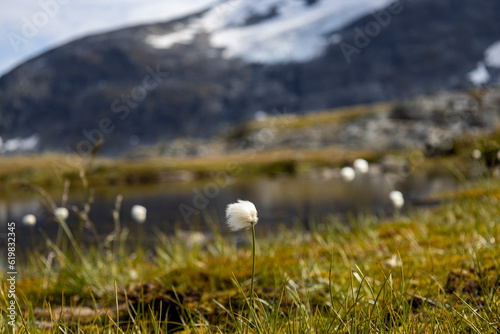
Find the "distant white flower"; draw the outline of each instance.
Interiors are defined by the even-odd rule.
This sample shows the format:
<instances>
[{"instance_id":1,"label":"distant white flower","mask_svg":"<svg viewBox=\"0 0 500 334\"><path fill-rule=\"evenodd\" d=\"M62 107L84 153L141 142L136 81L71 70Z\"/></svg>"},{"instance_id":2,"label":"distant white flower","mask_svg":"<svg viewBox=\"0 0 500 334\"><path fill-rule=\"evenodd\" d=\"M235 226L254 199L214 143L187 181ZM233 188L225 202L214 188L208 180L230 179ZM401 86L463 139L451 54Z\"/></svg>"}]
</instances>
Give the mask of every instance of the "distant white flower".
<instances>
[{"instance_id":1,"label":"distant white flower","mask_svg":"<svg viewBox=\"0 0 500 334\"><path fill-rule=\"evenodd\" d=\"M472 153L472 157L477 160L481 159L482 155L481 151L478 149L474 149Z\"/></svg>"},{"instance_id":2,"label":"distant white flower","mask_svg":"<svg viewBox=\"0 0 500 334\"><path fill-rule=\"evenodd\" d=\"M68 218L69 214L69 212L67 208L61 207L59 207L54 210L54 216L59 219L64 220L65 220Z\"/></svg>"},{"instance_id":3,"label":"distant white flower","mask_svg":"<svg viewBox=\"0 0 500 334\"><path fill-rule=\"evenodd\" d=\"M208 238L206 234L201 232L195 231L176 230L175 234L177 239L178 239L184 242L188 248L192 248L194 246L199 246L204 245L208 242Z\"/></svg>"},{"instance_id":4,"label":"distant white flower","mask_svg":"<svg viewBox=\"0 0 500 334\"><path fill-rule=\"evenodd\" d=\"M394 190L396 191L390 191L389 197L393 205L396 209L399 209L403 207L404 203L404 199L403 194L399 191Z\"/></svg>"},{"instance_id":5,"label":"distant white flower","mask_svg":"<svg viewBox=\"0 0 500 334\"><path fill-rule=\"evenodd\" d=\"M133 280L138 280L139 276L138 272L135 269L131 269L129 273L130 278Z\"/></svg>"},{"instance_id":6,"label":"distant white flower","mask_svg":"<svg viewBox=\"0 0 500 334\"><path fill-rule=\"evenodd\" d=\"M228 225L231 230L236 231L241 229L250 227L258 223L257 211L255 205L251 202L242 200L238 200L238 202L236 203L229 204L226 209L226 216Z\"/></svg>"},{"instance_id":7,"label":"distant white flower","mask_svg":"<svg viewBox=\"0 0 500 334\"><path fill-rule=\"evenodd\" d=\"M138 205L134 205L131 210L131 213L132 217L136 222L141 224L145 222L147 214L147 210L144 206Z\"/></svg>"},{"instance_id":8,"label":"distant white flower","mask_svg":"<svg viewBox=\"0 0 500 334\"><path fill-rule=\"evenodd\" d=\"M355 160L354 160L353 164L355 171L359 172L363 174L367 173L369 170L369 164L366 160L362 159L357 159Z\"/></svg>"},{"instance_id":9,"label":"distant white flower","mask_svg":"<svg viewBox=\"0 0 500 334\"><path fill-rule=\"evenodd\" d=\"M341 176L344 181L349 182L353 181L355 177L355 172L353 168L349 167L343 167L340 172Z\"/></svg>"},{"instance_id":10,"label":"distant white flower","mask_svg":"<svg viewBox=\"0 0 500 334\"><path fill-rule=\"evenodd\" d=\"M36 217L32 214L26 214L22 219L22 223L27 226L34 226L36 223Z\"/></svg>"}]
</instances>

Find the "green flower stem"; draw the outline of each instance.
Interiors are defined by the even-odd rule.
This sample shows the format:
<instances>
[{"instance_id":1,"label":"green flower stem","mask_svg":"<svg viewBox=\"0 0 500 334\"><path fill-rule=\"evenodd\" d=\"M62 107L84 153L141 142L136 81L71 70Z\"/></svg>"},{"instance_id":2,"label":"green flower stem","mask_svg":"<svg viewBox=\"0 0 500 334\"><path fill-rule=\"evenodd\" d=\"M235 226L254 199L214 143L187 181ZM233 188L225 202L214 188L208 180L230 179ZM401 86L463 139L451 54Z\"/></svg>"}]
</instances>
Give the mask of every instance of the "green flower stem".
<instances>
[{"instance_id":1,"label":"green flower stem","mask_svg":"<svg viewBox=\"0 0 500 334\"><path fill-rule=\"evenodd\" d=\"M251 283L250 300L250 304L253 310L254 306L253 300L254 292L254 285L255 265L255 256L256 250L255 231L255 226L256 225L252 224L252 246L253 244L252 251L253 258L252 261L252 272Z\"/></svg>"}]
</instances>

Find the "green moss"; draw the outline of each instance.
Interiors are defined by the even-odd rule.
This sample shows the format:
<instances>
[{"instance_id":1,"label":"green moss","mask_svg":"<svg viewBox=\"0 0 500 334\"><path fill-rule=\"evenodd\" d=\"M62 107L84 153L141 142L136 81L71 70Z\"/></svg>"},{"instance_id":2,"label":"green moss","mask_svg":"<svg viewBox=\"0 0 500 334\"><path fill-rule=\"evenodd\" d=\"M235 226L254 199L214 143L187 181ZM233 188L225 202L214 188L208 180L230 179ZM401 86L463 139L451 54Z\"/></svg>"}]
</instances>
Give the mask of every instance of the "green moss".
<instances>
[{"instance_id":1,"label":"green moss","mask_svg":"<svg viewBox=\"0 0 500 334\"><path fill-rule=\"evenodd\" d=\"M342 333L352 327L365 332L374 330L418 333L423 331L440 332L462 332L475 328L484 333L495 333L499 312L500 233L499 180L490 179L474 182L446 200L442 206L413 213L408 217L384 221L368 214L353 218L350 227L329 218L309 232L302 228L282 229L275 235L257 235L256 293L265 303L260 305L252 321L253 326L261 326L262 332L297 332L301 328L326 333L332 332L330 325ZM99 247L87 250L84 260L66 255L56 256L48 272L40 254L31 254L29 264L19 264L20 280L18 287L21 308L39 315L43 308L70 305L115 309L118 301L123 330L133 331L135 321L144 332L153 330L155 322L166 331L173 327L162 320L185 319L182 328L188 331L201 328L217 328L218 332L235 332L241 324L235 314L247 314L248 310L244 297L249 293L251 254L249 247L238 248L229 238L217 236L205 245L189 247L178 239L160 235L153 252L145 250L110 252ZM69 320L65 325L82 330L94 322L95 329L116 328L116 315L108 312L108 316L93 315L91 319L80 319L81 325ZM4 281L0 302L3 310L7 302ZM38 316L26 317L26 321L32 329ZM162 305L171 310L166 314ZM93 264L87 268L82 262Z\"/></svg>"}]
</instances>

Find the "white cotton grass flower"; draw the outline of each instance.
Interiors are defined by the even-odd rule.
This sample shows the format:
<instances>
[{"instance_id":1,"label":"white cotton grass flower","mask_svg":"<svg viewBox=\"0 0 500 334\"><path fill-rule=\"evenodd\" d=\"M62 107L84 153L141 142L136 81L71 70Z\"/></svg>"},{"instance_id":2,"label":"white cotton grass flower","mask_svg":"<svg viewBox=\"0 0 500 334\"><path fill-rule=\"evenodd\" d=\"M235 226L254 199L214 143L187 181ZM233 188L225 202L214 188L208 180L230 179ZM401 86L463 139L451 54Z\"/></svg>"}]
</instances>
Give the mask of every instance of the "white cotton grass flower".
<instances>
[{"instance_id":1,"label":"white cotton grass flower","mask_svg":"<svg viewBox=\"0 0 500 334\"><path fill-rule=\"evenodd\" d=\"M476 160L477 160L481 159L482 155L481 151L478 149L474 149L472 152L472 157Z\"/></svg>"},{"instance_id":2,"label":"white cotton grass flower","mask_svg":"<svg viewBox=\"0 0 500 334\"><path fill-rule=\"evenodd\" d=\"M129 273L129 277L134 281L138 280L139 279L139 275L137 271L135 269L131 269Z\"/></svg>"},{"instance_id":3,"label":"white cotton grass flower","mask_svg":"<svg viewBox=\"0 0 500 334\"><path fill-rule=\"evenodd\" d=\"M252 202L243 200L238 200L238 202L236 203L229 204L226 209L227 224L232 231L236 231L244 228L248 228L258 223L257 211L255 206Z\"/></svg>"},{"instance_id":4,"label":"white cotton grass flower","mask_svg":"<svg viewBox=\"0 0 500 334\"><path fill-rule=\"evenodd\" d=\"M22 217L22 221L23 225L28 226L33 226L35 225L37 220L36 218L37 217L32 214L28 214Z\"/></svg>"},{"instance_id":5,"label":"white cotton grass flower","mask_svg":"<svg viewBox=\"0 0 500 334\"><path fill-rule=\"evenodd\" d=\"M403 194L399 191L395 190L390 192L389 197L393 205L396 209L399 209L403 207L404 205L404 199Z\"/></svg>"},{"instance_id":6,"label":"white cotton grass flower","mask_svg":"<svg viewBox=\"0 0 500 334\"><path fill-rule=\"evenodd\" d=\"M356 172L360 172L360 173L364 174L368 173L369 169L369 163L365 160L360 158L355 160L354 159L353 166Z\"/></svg>"},{"instance_id":7,"label":"white cotton grass flower","mask_svg":"<svg viewBox=\"0 0 500 334\"><path fill-rule=\"evenodd\" d=\"M147 210L144 206L140 205L133 205L131 209L131 215L134 220L134 221L141 224L145 222L147 214Z\"/></svg>"},{"instance_id":8,"label":"white cotton grass flower","mask_svg":"<svg viewBox=\"0 0 500 334\"><path fill-rule=\"evenodd\" d=\"M355 178L355 171L353 168L349 167L345 167L341 169L340 174L343 180L347 182L350 182L354 180Z\"/></svg>"},{"instance_id":9,"label":"white cotton grass flower","mask_svg":"<svg viewBox=\"0 0 500 334\"><path fill-rule=\"evenodd\" d=\"M69 212L67 208L63 207L59 207L54 210L54 216L58 219L62 220L66 220L68 218L69 214Z\"/></svg>"},{"instance_id":10,"label":"white cotton grass flower","mask_svg":"<svg viewBox=\"0 0 500 334\"><path fill-rule=\"evenodd\" d=\"M227 223L231 230L236 231L245 228L252 227L252 270L250 294L250 299L249 303L251 308L254 308L254 285L255 269L256 247L255 226L258 221L256 206L251 202L239 199L237 203L229 204L226 209L226 213Z\"/></svg>"}]
</instances>

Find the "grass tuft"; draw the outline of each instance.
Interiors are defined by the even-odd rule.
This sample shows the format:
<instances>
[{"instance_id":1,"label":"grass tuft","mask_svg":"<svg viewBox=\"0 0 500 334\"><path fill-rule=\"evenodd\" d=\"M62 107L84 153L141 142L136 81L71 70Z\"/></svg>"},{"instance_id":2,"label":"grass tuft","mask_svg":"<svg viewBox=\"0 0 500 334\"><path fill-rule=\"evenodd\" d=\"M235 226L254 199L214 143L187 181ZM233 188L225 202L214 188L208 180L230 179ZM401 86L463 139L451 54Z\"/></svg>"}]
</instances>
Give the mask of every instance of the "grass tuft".
<instances>
[{"instance_id":1,"label":"grass tuft","mask_svg":"<svg viewBox=\"0 0 500 334\"><path fill-rule=\"evenodd\" d=\"M16 323L18 332L39 333L79 332L160 333L370 333L377 332L432 333L436 332L459 333L498 333L500 329L500 209L499 201L500 180L492 178L473 182L456 193L447 195L443 204L437 208L417 210L408 215L386 220L367 214L350 217L349 225L329 217L319 221L308 230L301 226L283 228L275 235L258 234L259 243L256 249L255 286L252 294L252 251L215 231L214 239L198 244L187 244L179 238L159 232L155 243L148 248L130 248L127 231L120 227L119 214L114 214L115 230L102 245L83 246L70 239L75 236L66 232L69 243L50 242L47 250L29 252L25 263L18 264L17 298L19 311ZM8 285L4 279L0 286L0 332L11 331L6 315ZM248 295L253 296L253 307L249 307ZM248 244L252 241L252 233L246 233ZM122 199L118 198L116 206L118 211Z\"/></svg>"}]
</instances>

